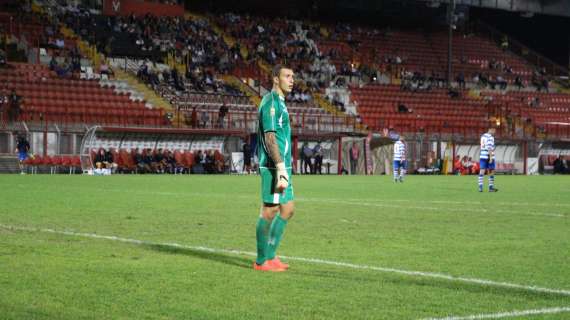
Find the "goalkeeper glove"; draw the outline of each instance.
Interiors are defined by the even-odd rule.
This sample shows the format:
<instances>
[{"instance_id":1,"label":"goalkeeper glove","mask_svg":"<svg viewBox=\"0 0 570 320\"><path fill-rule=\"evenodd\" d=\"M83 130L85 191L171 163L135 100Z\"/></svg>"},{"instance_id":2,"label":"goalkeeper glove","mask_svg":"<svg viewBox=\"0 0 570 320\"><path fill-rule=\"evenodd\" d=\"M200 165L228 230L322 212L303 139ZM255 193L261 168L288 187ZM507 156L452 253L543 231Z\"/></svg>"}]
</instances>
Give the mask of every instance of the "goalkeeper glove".
<instances>
[{"instance_id":1,"label":"goalkeeper glove","mask_svg":"<svg viewBox=\"0 0 570 320\"><path fill-rule=\"evenodd\" d=\"M279 162L281 163L276 164L277 170L277 175L276 188L277 192L281 193L282 192L288 187L289 183L289 177L287 171L283 162Z\"/></svg>"}]
</instances>

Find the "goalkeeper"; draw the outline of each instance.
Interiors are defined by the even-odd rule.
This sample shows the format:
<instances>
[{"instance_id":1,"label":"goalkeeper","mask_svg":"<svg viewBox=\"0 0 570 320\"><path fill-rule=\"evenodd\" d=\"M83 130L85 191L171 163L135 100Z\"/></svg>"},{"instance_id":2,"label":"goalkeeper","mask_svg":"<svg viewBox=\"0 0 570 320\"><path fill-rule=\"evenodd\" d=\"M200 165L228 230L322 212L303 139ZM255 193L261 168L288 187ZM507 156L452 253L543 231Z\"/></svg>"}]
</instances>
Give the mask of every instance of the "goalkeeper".
<instances>
[{"instance_id":1,"label":"goalkeeper","mask_svg":"<svg viewBox=\"0 0 570 320\"><path fill-rule=\"evenodd\" d=\"M261 194L262 206L256 229L257 251L257 258L253 266L255 270L264 271L280 272L288 269L288 265L284 263L277 257L276 252L288 222L294 212L294 200L293 187L291 181L292 170L291 149L291 130L289 116L285 102L285 97L293 88L294 79L293 69L277 64L272 71L273 90L263 97L258 112L258 148L259 167L261 179Z\"/></svg>"}]
</instances>

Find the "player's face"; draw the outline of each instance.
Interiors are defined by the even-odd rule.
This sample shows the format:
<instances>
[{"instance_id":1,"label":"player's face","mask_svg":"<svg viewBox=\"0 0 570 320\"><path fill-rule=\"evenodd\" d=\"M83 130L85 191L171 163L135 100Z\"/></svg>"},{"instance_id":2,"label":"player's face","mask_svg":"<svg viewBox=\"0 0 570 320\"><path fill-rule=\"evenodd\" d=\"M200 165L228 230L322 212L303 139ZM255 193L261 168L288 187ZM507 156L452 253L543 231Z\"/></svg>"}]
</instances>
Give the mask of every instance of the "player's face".
<instances>
[{"instance_id":1,"label":"player's face","mask_svg":"<svg viewBox=\"0 0 570 320\"><path fill-rule=\"evenodd\" d=\"M496 129L494 128L490 128L489 131L490 134L494 135L496 131Z\"/></svg>"},{"instance_id":2,"label":"player's face","mask_svg":"<svg viewBox=\"0 0 570 320\"><path fill-rule=\"evenodd\" d=\"M293 88L294 82L294 73L292 69L284 68L280 70L280 75L278 79L276 78L279 88L284 92L282 93L287 94L291 92Z\"/></svg>"}]
</instances>

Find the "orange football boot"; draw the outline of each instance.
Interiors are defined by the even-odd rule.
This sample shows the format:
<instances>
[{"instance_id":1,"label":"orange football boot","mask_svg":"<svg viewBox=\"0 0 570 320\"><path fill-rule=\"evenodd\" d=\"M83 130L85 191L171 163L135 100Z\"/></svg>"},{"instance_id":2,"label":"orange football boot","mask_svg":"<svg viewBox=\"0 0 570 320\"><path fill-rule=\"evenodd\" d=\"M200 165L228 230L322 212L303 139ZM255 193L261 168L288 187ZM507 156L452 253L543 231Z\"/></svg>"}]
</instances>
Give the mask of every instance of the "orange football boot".
<instances>
[{"instance_id":1,"label":"orange football boot","mask_svg":"<svg viewBox=\"0 0 570 320\"><path fill-rule=\"evenodd\" d=\"M277 267L276 265L272 264L268 261L266 261L261 265L259 265L255 262L254 261L253 268L254 270L259 271L279 272L282 272L287 270L284 268Z\"/></svg>"},{"instance_id":2,"label":"orange football boot","mask_svg":"<svg viewBox=\"0 0 570 320\"><path fill-rule=\"evenodd\" d=\"M285 263L284 263L277 257L273 258L273 259L266 261L270 264L278 268L284 269L288 269L289 267L289 265Z\"/></svg>"}]
</instances>

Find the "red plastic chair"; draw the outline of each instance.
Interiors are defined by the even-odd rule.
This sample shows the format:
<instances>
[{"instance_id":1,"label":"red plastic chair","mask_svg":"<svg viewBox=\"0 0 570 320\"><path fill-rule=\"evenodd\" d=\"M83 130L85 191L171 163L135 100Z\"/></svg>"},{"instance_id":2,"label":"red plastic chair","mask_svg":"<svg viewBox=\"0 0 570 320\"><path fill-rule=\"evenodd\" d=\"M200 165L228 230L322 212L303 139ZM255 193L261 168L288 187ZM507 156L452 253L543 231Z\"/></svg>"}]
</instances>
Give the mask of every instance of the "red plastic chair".
<instances>
[{"instance_id":1,"label":"red plastic chair","mask_svg":"<svg viewBox=\"0 0 570 320\"><path fill-rule=\"evenodd\" d=\"M72 158L69 156L62 156L61 163L61 165L65 168L69 169L69 174L73 173L72 172Z\"/></svg>"},{"instance_id":2,"label":"red plastic chair","mask_svg":"<svg viewBox=\"0 0 570 320\"><path fill-rule=\"evenodd\" d=\"M54 156L52 157L51 158L50 173L53 174L59 173L58 172L59 167L62 165L62 157L60 156Z\"/></svg>"}]
</instances>

